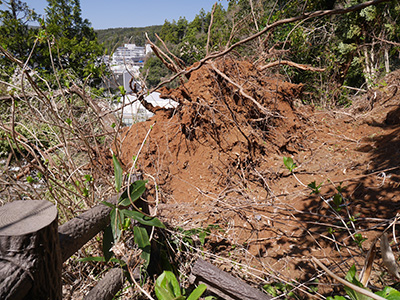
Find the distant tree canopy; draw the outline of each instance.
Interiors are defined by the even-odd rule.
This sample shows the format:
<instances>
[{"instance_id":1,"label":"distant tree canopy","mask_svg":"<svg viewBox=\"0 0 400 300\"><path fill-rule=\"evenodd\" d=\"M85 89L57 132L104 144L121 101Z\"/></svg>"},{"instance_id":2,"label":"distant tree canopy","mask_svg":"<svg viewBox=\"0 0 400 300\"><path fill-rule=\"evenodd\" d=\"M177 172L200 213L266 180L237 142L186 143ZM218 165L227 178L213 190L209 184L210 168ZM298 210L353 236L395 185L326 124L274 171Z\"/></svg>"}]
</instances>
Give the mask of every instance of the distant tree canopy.
<instances>
[{"instance_id":1,"label":"distant tree canopy","mask_svg":"<svg viewBox=\"0 0 400 300\"><path fill-rule=\"evenodd\" d=\"M29 8L25 3L19 0L12 0L8 1L0 1L6 8L0 11L0 45L22 61L25 61L28 57L31 50L34 44L36 31L28 27L28 22L38 19L36 13ZM11 62L2 55L0 55L0 65L3 66L3 70L7 73L12 72Z\"/></svg>"},{"instance_id":2,"label":"distant tree canopy","mask_svg":"<svg viewBox=\"0 0 400 300\"><path fill-rule=\"evenodd\" d=\"M108 29L96 30L99 42L103 44L106 50L107 54L112 54L113 50L120 46L123 46L123 44L132 43L138 46L145 46L146 42L145 33L148 33L149 37L152 41L155 41L155 37L154 33L159 34L161 29L162 25L155 25L153 26L144 27L136 28L112 28Z\"/></svg>"},{"instance_id":3,"label":"distant tree canopy","mask_svg":"<svg viewBox=\"0 0 400 300\"><path fill-rule=\"evenodd\" d=\"M7 5L5 10L0 11L0 33L7 38L1 39L0 43L4 48L17 58L25 62L31 53L28 65L35 68L41 72L47 74L51 74L55 71L68 69L74 72L81 79L87 78L90 74L90 83L97 84L100 82L100 76L103 70L100 59L103 53L103 47L98 43L96 34L87 19L83 20L81 16L80 0L48 0L48 5L43 18L38 18L37 14L23 2L19 0L12 0L4 2ZM40 21L40 28L29 27L27 22L35 20Z\"/></svg>"}]
</instances>

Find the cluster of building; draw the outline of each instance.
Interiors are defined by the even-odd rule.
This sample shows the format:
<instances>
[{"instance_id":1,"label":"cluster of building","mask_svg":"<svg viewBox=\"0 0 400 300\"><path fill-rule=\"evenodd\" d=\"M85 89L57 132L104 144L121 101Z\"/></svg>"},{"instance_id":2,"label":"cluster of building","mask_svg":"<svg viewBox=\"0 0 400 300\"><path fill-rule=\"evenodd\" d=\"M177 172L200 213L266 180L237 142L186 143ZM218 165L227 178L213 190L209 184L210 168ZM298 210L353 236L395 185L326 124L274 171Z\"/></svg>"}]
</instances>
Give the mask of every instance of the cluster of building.
<instances>
[{"instance_id":1,"label":"cluster of building","mask_svg":"<svg viewBox=\"0 0 400 300\"><path fill-rule=\"evenodd\" d=\"M140 75L140 68L143 67L146 56L150 54L153 51L148 43L145 47L136 46L135 44L126 44L122 47L118 47L114 52L112 56L105 56L104 61L109 65L113 75L110 81L110 86L115 88L119 86L123 86L126 92L126 96L115 104L114 102L114 109L124 106L119 112L122 114L122 120L123 124L129 126L136 122L140 122L150 118L153 114L144 108L137 99L131 88L136 82L136 86L140 86L140 83L138 79ZM176 107L177 103L169 99L161 99L159 93L155 92L145 97L145 100L156 106L165 107ZM129 83L133 80L131 84Z\"/></svg>"}]
</instances>

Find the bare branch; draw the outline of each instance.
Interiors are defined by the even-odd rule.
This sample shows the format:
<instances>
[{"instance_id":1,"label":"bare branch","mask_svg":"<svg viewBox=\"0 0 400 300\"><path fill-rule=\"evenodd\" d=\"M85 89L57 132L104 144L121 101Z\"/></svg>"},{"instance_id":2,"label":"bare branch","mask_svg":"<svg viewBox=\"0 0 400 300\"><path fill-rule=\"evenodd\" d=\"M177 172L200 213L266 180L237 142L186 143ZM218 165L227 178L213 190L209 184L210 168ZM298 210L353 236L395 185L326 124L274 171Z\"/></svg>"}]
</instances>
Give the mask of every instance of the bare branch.
<instances>
[{"instance_id":1,"label":"bare branch","mask_svg":"<svg viewBox=\"0 0 400 300\"><path fill-rule=\"evenodd\" d=\"M153 43L152 43L148 37L147 33L145 33L147 39L150 44L152 49L156 55L163 63L166 67L172 71L172 72L177 73L179 72L179 70L175 64L169 56L165 54L162 50ZM165 56L170 62L169 64L164 58Z\"/></svg>"},{"instance_id":2,"label":"bare branch","mask_svg":"<svg viewBox=\"0 0 400 300\"><path fill-rule=\"evenodd\" d=\"M163 40L155 33L156 38L160 41L168 53L169 54L171 55L181 70L185 68L185 63L179 58L174 55L168 48ZM168 57L172 64L174 64L172 60ZM146 35L147 39L149 38ZM175 67L178 69L176 66Z\"/></svg>"},{"instance_id":3,"label":"bare branch","mask_svg":"<svg viewBox=\"0 0 400 300\"><path fill-rule=\"evenodd\" d=\"M210 41L211 31L212 28L214 15L217 3L217 1L213 6L213 8L211 14L211 18L208 30L207 40L206 47L206 55L209 55L209 45Z\"/></svg>"},{"instance_id":4,"label":"bare branch","mask_svg":"<svg viewBox=\"0 0 400 300\"><path fill-rule=\"evenodd\" d=\"M272 62L259 68L260 71L264 71L265 69L281 65L287 65L298 68L298 69L310 71L319 72L324 72L325 70L325 68L318 68L307 65L300 64L285 60L277 60L279 61Z\"/></svg>"}]
</instances>

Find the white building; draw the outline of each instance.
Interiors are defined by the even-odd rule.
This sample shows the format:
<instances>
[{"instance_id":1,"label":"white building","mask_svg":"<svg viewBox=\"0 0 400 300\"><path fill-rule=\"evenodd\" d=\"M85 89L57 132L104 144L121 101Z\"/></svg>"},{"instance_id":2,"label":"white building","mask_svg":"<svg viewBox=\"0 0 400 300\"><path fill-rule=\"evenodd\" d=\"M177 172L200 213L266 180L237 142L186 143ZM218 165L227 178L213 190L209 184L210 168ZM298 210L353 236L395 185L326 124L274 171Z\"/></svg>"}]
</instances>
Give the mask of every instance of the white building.
<instances>
[{"instance_id":1,"label":"white building","mask_svg":"<svg viewBox=\"0 0 400 300\"><path fill-rule=\"evenodd\" d=\"M136 46L135 44L126 44L122 47L118 47L115 51L112 56L112 60L111 65L115 65L116 64L118 65L129 64L142 66L144 62L145 57L148 53L152 51L150 45L146 45L145 47Z\"/></svg>"}]
</instances>

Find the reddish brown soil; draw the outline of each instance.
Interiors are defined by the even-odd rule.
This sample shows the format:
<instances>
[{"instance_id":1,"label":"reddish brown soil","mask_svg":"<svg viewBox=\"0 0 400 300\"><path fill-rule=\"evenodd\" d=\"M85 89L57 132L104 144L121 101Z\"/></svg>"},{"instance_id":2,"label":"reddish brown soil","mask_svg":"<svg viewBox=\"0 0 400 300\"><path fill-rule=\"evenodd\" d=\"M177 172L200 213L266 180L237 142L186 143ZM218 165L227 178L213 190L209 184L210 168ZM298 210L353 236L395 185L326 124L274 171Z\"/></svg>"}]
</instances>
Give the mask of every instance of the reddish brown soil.
<instances>
[{"instance_id":1,"label":"reddish brown soil","mask_svg":"<svg viewBox=\"0 0 400 300\"><path fill-rule=\"evenodd\" d=\"M161 93L182 103L174 112L159 111L155 116L146 122L135 124L121 135L121 159L127 170L131 167L133 155L139 155L137 169L155 178L159 188L158 216L167 224L186 228L205 228L210 224L216 224L222 229L213 231L206 246L206 256L215 263L255 282L259 281L254 274L268 281L306 281L317 277L317 267L309 260L313 256L318 257L342 277L354 262L360 272L366 253L374 237L388 226L396 216L399 207L400 163L400 91L398 91L400 71L392 73L385 78L387 85L353 101L353 106L347 109L324 111L301 105L301 87L261 74L250 62L227 60L217 62L218 68L243 88L244 92L269 110L269 114L264 114L234 86L219 76L207 65L192 73L189 80L176 90L163 89ZM337 214L326 202L335 194L335 188L342 182L347 205ZM294 172L299 181L284 167L282 156L292 156L298 167ZM379 255L374 264L372 284L380 285L378 278L384 270ZM323 183L320 195L313 194L298 181L306 185L312 182ZM349 233L361 233L366 240L359 249ZM154 180L149 178L150 196L155 199ZM151 131L140 153L139 148L152 125ZM349 220L349 215L358 217L352 224ZM330 234L327 228L331 228L336 231ZM233 267L243 264L240 270ZM215 255L228 260L217 259Z\"/></svg>"}]
</instances>

